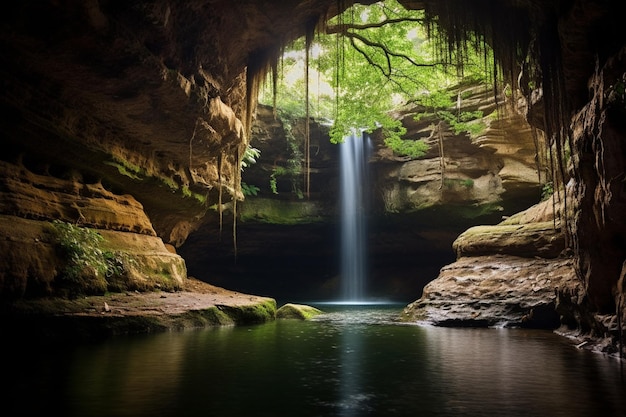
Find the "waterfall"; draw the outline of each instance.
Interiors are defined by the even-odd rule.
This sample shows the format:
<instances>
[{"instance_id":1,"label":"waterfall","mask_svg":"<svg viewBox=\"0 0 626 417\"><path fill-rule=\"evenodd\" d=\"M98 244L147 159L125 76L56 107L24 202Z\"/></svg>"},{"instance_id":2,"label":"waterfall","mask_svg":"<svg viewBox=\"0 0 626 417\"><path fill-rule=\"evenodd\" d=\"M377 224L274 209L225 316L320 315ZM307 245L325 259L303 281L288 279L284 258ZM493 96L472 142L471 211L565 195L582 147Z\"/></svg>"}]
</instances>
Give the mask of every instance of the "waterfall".
<instances>
[{"instance_id":1,"label":"waterfall","mask_svg":"<svg viewBox=\"0 0 626 417\"><path fill-rule=\"evenodd\" d=\"M365 211L367 204L367 166L369 138L361 133L356 132L344 138L344 142L340 146L340 170L341 238L341 295L344 301L354 302L362 300L365 295L365 286L367 279L367 269L365 265L366 233Z\"/></svg>"}]
</instances>

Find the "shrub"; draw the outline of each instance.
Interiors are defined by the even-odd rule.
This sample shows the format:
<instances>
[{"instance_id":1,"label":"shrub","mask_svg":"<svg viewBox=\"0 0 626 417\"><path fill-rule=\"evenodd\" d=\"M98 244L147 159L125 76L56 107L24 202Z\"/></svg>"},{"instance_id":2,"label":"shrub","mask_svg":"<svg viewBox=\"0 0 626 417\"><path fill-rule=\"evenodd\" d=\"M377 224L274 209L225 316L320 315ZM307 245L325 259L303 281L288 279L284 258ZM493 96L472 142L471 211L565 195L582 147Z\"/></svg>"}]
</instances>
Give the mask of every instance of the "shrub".
<instances>
[{"instance_id":1,"label":"shrub","mask_svg":"<svg viewBox=\"0 0 626 417\"><path fill-rule=\"evenodd\" d=\"M100 244L103 239L101 235L92 229L80 227L55 219L52 224L57 243L65 262L65 268L60 272L61 289L68 292L71 297L83 293L90 294L104 293L107 287L106 276L109 266L103 252L100 248Z\"/></svg>"}]
</instances>

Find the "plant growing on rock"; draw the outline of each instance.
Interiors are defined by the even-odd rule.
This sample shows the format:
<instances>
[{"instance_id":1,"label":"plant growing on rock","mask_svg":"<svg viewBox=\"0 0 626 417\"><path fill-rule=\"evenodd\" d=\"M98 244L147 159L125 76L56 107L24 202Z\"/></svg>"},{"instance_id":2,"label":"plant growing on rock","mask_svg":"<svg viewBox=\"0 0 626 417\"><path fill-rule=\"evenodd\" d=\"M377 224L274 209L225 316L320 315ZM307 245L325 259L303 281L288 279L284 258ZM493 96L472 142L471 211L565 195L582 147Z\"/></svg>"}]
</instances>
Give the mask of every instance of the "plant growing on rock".
<instances>
[{"instance_id":1,"label":"plant growing on rock","mask_svg":"<svg viewBox=\"0 0 626 417\"><path fill-rule=\"evenodd\" d=\"M55 219L52 223L52 230L61 255L65 262L65 266L59 275L61 291L72 297L82 294L102 294L109 290L121 290L125 289L124 279L127 273L127 268L135 262L124 254L102 249L103 237L96 231L92 229L78 226Z\"/></svg>"},{"instance_id":2,"label":"plant growing on rock","mask_svg":"<svg viewBox=\"0 0 626 417\"><path fill-rule=\"evenodd\" d=\"M80 227L56 219L52 224L52 229L62 256L65 261L65 267L60 273L60 285L62 290L72 297L82 293L89 294L100 294L105 292L107 288L106 276L108 265L100 246L103 239L101 235L92 229Z\"/></svg>"},{"instance_id":3,"label":"plant growing on rock","mask_svg":"<svg viewBox=\"0 0 626 417\"><path fill-rule=\"evenodd\" d=\"M542 187L541 197L541 201L544 201L550 198L554 193L554 187L553 182L546 182Z\"/></svg>"}]
</instances>

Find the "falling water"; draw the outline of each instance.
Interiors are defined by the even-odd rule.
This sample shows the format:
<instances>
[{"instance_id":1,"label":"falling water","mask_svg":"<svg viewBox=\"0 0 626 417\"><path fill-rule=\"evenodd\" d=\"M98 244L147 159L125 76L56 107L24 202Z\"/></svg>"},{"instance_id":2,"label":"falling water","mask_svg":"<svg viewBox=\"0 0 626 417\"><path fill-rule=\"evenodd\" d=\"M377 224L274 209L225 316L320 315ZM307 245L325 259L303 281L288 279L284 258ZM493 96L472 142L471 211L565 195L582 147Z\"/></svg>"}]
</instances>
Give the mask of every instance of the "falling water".
<instances>
[{"instance_id":1,"label":"falling water","mask_svg":"<svg viewBox=\"0 0 626 417\"><path fill-rule=\"evenodd\" d=\"M341 215L341 277L343 301L354 302L362 301L365 294L365 285L367 278L367 273L365 265L365 255L366 229L365 221L367 170L367 145L369 141L361 132L346 137L340 147L340 173L341 185L340 189Z\"/></svg>"}]
</instances>

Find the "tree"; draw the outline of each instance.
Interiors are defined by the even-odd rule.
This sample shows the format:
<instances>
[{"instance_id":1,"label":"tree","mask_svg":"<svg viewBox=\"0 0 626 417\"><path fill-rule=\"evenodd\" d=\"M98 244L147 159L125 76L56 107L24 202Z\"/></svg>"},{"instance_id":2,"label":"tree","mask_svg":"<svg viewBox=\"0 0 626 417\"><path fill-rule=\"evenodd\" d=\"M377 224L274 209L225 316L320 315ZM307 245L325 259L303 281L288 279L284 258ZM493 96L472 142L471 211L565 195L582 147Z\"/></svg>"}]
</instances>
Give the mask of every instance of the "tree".
<instances>
[{"instance_id":1,"label":"tree","mask_svg":"<svg viewBox=\"0 0 626 417\"><path fill-rule=\"evenodd\" d=\"M400 121L392 117L392 111L404 106L419 104L435 108L446 88L455 83L464 75L483 79L487 73L488 53L463 50L465 64L462 69L450 63L458 61L454 55L439 53L440 47L426 36L433 29L424 27L424 16L422 11L407 10L394 0L389 0L367 6L357 4L328 22L317 33L308 50L303 39L298 40L286 51L280 66L276 101L278 106L302 114L309 114L332 121L331 142L339 143L353 129L363 129L368 132L381 128L386 144L397 152L417 157L424 152L426 146L415 141L406 141L402 137L406 132ZM307 89L318 95L312 100L302 96ZM313 70L303 70L306 61ZM268 101L268 94L261 96L261 101ZM310 109L303 109L303 103L309 103ZM304 74L310 74L308 80L304 80ZM315 83L313 89L304 87Z\"/></svg>"}]
</instances>

